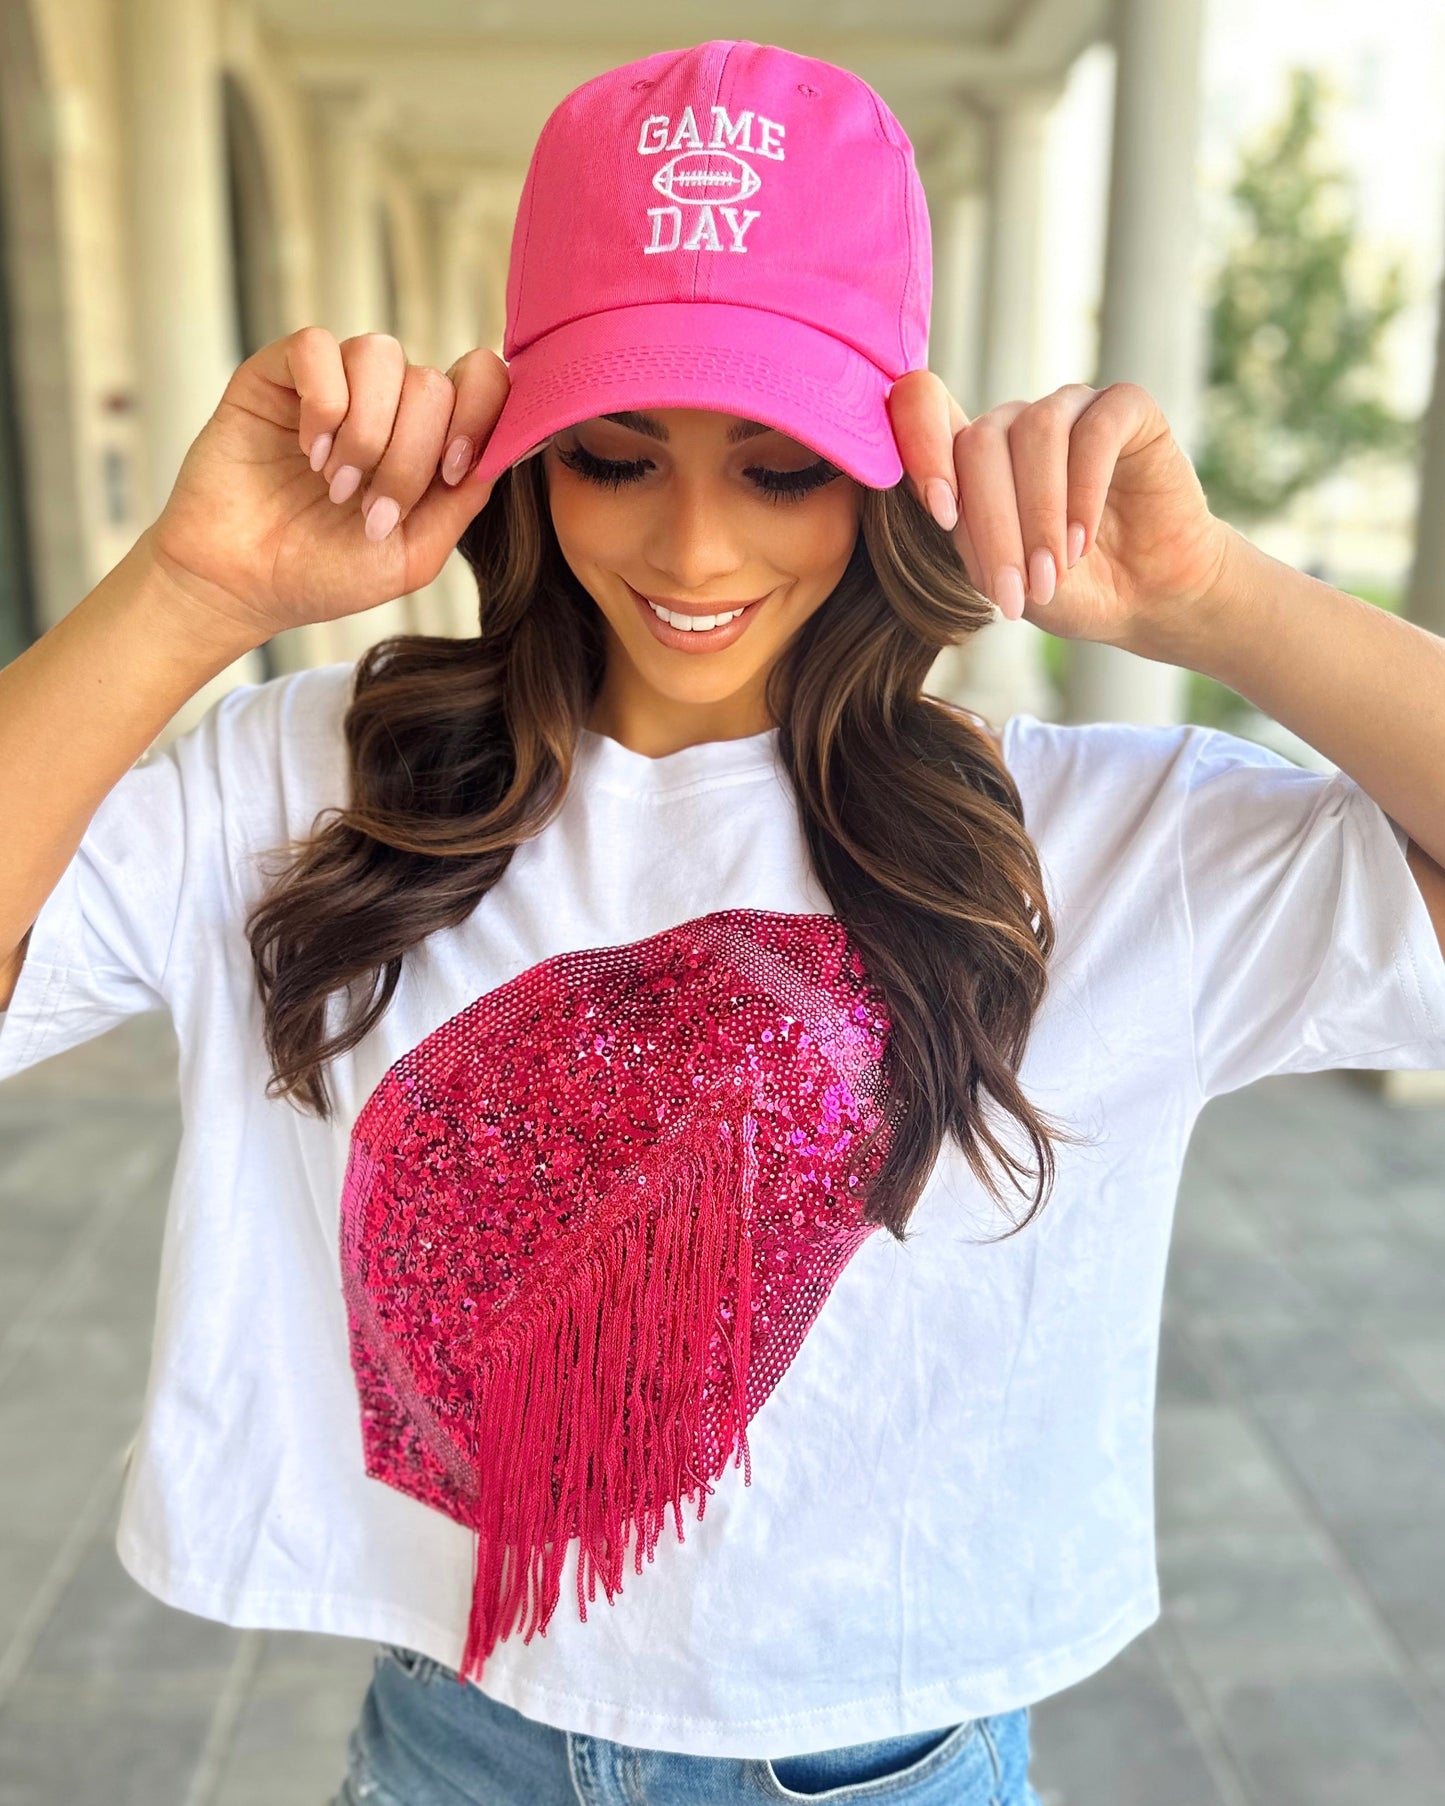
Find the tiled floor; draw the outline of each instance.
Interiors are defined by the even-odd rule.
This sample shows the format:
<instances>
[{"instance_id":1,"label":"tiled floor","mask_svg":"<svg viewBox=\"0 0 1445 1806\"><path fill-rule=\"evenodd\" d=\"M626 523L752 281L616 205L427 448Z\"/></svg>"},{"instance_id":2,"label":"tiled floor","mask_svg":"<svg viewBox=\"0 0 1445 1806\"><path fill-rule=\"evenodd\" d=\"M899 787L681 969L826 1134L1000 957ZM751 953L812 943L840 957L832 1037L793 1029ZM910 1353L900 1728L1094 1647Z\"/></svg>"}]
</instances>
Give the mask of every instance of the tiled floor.
<instances>
[{"instance_id":1,"label":"tiled floor","mask_svg":"<svg viewBox=\"0 0 1445 1806\"><path fill-rule=\"evenodd\" d=\"M1035 1783L1046 1806L1433 1806L1445 1800L1445 1108L1391 1108L1354 1074L1271 1081L1210 1105L1196 1130L1179 1207L1165 1314L1158 1425L1158 1500L1164 1617L1099 1674L1035 1708ZM169 1020L155 1014L0 1086L0 1806L326 1806L342 1775L344 1742L372 1668L371 1644L229 1628L165 1607L129 1580L112 1549L122 1450L138 1419L148 1363L164 1204L178 1136Z\"/></svg>"}]
</instances>

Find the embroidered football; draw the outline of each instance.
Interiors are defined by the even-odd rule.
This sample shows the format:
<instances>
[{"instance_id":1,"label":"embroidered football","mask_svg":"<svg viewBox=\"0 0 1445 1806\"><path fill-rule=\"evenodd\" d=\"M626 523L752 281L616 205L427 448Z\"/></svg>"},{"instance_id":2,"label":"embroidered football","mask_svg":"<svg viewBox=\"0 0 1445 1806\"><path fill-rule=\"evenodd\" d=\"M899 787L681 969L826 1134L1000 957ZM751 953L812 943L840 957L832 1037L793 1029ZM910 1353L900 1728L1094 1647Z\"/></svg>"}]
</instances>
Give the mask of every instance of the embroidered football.
<instances>
[{"instance_id":1,"label":"embroidered football","mask_svg":"<svg viewBox=\"0 0 1445 1806\"><path fill-rule=\"evenodd\" d=\"M696 150L679 153L656 171L652 179L653 186L669 200L700 203L724 203L745 200L761 188L761 178L752 166L735 154L718 150Z\"/></svg>"}]
</instances>

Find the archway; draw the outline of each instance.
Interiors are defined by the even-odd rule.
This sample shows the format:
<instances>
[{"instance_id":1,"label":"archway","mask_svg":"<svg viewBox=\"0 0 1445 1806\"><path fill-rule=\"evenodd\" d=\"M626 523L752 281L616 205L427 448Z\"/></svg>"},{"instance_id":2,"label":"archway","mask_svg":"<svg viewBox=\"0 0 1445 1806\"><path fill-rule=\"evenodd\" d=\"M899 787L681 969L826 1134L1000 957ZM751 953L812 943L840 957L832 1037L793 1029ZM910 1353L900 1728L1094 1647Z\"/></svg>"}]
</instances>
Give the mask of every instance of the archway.
<instances>
[{"instance_id":1,"label":"archway","mask_svg":"<svg viewBox=\"0 0 1445 1806\"><path fill-rule=\"evenodd\" d=\"M259 126L241 82L228 70L222 75L228 209L237 333L243 359L283 332L278 235L273 189Z\"/></svg>"}]
</instances>

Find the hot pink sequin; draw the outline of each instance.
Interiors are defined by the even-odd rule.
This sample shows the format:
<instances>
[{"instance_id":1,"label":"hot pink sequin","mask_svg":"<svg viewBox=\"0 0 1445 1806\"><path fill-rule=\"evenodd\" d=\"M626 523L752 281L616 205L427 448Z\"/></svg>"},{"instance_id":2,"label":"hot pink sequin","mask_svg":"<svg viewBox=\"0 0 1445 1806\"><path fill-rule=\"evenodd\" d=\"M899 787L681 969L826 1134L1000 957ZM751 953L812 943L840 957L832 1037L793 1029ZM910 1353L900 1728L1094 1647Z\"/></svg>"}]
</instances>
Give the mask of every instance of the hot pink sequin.
<instances>
[{"instance_id":1,"label":"hot pink sequin","mask_svg":"<svg viewBox=\"0 0 1445 1806\"><path fill-rule=\"evenodd\" d=\"M476 1568L462 1678L474 1677L501 1637L544 1630L556 1605L568 1542L580 1538L576 1588L581 1619L600 1579L609 1601L620 1588L630 1544L635 1572L652 1559L669 1505L683 1541L682 1500L695 1500L697 1518L730 1459L752 1477L745 1427L786 1370L844 1266L873 1229L861 1210L891 1137L883 1062L890 1023L842 922L833 916L728 908L627 945L570 952L541 962L469 1005L394 1064L363 1107L353 1130L340 1214L343 1278L367 1472L476 1531Z\"/></svg>"}]
</instances>

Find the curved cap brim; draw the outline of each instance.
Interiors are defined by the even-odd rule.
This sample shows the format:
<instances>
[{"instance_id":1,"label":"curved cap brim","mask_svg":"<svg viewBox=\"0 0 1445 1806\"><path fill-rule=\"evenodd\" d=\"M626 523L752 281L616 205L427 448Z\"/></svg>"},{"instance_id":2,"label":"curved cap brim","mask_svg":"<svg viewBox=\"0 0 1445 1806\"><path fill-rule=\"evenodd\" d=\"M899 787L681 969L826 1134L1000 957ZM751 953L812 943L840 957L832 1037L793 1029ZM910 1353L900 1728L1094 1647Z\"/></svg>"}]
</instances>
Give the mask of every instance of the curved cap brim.
<instances>
[{"instance_id":1,"label":"curved cap brim","mask_svg":"<svg viewBox=\"0 0 1445 1806\"><path fill-rule=\"evenodd\" d=\"M666 302L614 309L569 322L519 350L508 364L511 388L472 479L490 482L554 433L599 414L630 409L689 407L716 409L760 422L801 441L869 488L890 488L904 475L887 408L887 395L895 379L843 340L788 316L748 306L707 302Z\"/></svg>"}]
</instances>

